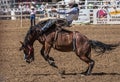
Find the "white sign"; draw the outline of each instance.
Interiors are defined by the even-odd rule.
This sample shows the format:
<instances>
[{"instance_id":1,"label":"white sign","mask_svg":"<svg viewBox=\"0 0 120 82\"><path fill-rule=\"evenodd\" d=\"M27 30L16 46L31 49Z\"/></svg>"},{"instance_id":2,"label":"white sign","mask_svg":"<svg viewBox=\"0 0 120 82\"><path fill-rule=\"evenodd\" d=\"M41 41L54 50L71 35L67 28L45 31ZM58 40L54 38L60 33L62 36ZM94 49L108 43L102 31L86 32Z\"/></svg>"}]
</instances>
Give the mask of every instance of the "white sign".
<instances>
[{"instance_id":1,"label":"white sign","mask_svg":"<svg viewBox=\"0 0 120 82\"><path fill-rule=\"evenodd\" d=\"M94 12L93 15L93 24L120 24L120 8L110 8L106 9L96 9L92 12Z\"/></svg>"},{"instance_id":2,"label":"white sign","mask_svg":"<svg viewBox=\"0 0 120 82\"><path fill-rule=\"evenodd\" d=\"M80 9L79 14L78 20L73 21L73 24L79 24L86 23L90 23L90 10L86 9Z\"/></svg>"}]
</instances>

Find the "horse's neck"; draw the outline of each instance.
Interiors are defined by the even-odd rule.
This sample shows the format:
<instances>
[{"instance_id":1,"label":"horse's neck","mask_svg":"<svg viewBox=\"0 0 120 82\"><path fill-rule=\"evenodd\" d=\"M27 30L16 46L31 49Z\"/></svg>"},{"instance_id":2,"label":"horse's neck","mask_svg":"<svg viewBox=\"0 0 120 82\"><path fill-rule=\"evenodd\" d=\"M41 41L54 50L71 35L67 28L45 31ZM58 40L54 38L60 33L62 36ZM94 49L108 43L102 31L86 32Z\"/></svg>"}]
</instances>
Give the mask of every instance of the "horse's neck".
<instances>
[{"instance_id":1,"label":"horse's neck","mask_svg":"<svg viewBox=\"0 0 120 82\"><path fill-rule=\"evenodd\" d=\"M29 40L25 40L24 42L26 45L30 45L33 46L34 41Z\"/></svg>"},{"instance_id":2,"label":"horse's neck","mask_svg":"<svg viewBox=\"0 0 120 82\"><path fill-rule=\"evenodd\" d=\"M31 37L27 36L24 42L26 43L24 44L28 44L32 46L33 46L34 43L36 39L33 35L32 37L34 38L29 38Z\"/></svg>"}]
</instances>

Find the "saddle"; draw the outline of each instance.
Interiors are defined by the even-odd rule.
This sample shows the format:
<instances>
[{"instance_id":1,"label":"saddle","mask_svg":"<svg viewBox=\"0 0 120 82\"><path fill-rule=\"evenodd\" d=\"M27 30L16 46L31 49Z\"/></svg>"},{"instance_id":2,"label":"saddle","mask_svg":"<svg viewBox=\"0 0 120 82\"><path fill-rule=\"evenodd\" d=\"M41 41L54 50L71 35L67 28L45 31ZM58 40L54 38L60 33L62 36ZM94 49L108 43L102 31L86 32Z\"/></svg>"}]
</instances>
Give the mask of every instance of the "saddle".
<instances>
[{"instance_id":1,"label":"saddle","mask_svg":"<svg viewBox=\"0 0 120 82\"><path fill-rule=\"evenodd\" d=\"M56 23L57 27L63 27L68 25L68 23L66 19L60 18L61 19L56 19Z\"/></svg>"}]
</instances>

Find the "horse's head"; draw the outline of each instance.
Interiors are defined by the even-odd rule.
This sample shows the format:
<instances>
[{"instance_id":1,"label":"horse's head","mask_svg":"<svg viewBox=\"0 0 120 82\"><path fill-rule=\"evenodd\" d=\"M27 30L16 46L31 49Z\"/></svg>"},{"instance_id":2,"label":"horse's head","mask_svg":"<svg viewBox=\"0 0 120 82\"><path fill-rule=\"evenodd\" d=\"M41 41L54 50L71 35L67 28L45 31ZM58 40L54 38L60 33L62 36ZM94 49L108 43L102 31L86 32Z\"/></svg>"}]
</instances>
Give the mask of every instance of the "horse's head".
<instances>
[{"instance_id":1,"label":"horse's head","mask_svg":"<svg viewBox=\"0 0 120 82\"><path fill-rule=\"evenodd\" d=\"M20 41L21 45L20 49L18 50L22 51L23 49L24 57L24 58L28 64L29 63L32 62L34 59L34 51L33 44L34 42L37 38L36 27L30 27L30 28L27 33L25 37L24 42Z\"/></svg>"},{"instance_id":2,"label":"horse's head","mask_svg":"<svg viewBox=\"0 0 120 82\"><path fill-rule=\"evenodd\" d=\"M41 32L41 28L44 23L44 21L42 25L42 22L39 22L41 23L32 27L31 26L27 33L25 37L24 42L20 41L21 45L21 46L19 50L22 51L23 51L24 55L24 58L28 64L29 63L32 62L34 59L34 51L33 44L35 40L41 39L41 41L42 43L43 41L44 40L40 38L42 37L42 36L40 32Z\"/></svg>"},{"instance_id":3,"label":"horse's head","mask_svg":"<svg viewBox=\"0 0 120 82\"><path fill-rule=\"evenodd\" d=\"M20 41L20 42L22 45L19 50L21 50L19 51L23 50L24 56L25 61L28 63L32 62L34 59L34 50L33 46L27 45Z\"/></svg>"}]
</instances>

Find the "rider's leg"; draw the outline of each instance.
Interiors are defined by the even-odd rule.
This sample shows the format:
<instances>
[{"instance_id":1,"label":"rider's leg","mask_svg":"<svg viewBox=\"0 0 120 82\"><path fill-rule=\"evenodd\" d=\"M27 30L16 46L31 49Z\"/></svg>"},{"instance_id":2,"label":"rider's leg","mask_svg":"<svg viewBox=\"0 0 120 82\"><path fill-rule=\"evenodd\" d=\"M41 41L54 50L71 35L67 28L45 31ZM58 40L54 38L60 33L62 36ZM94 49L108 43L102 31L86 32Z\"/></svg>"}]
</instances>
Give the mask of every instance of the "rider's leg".
<instances>
[{"instance_id":1,"label":"rider's leg","mask_svg":"<svg viewBox=\"0 0 120 82\"><path fill-rule=\"evenodd\" d=\"M36 21L34 16L34 27L36 25Z\"/></svg>"},{"instance_id":2,"label":"rider's leg","mask_svg":"<svg viewBox=\"0 0 120 82\"><path fill-rule=\"evenodd\" d=\"M33 16L31 14L30 19L31 26L33 26Z\"/></svg>"},{"instance_id":3,"label":"rider's leg","mask_svg":"<svg viewBox=\"0 0 120 82\"><path fill-rule=\"evenodd\" d=\"M42 30L41 28L42 33L46 31L48 28L49 30L49 26L50 28L54 23L55 25L56 20L55 19L51 19L48 21L47 22L43 27Z\"/></svg>"},{"instance_id":4,"label":"rider's leg","mask_svg":"<svg viewBox=\"0 0 120 82\"><path fill-rule=\"evenodd\" d=\"M35 16L34 14L34 27L36 25Z\"/></svg>"},{"instance_id":5,"label":"rider's leg","mask_svg":"<svg viewBox=\"0 0 120 82\"><path fill-rule=\"evenodd\" d=\"M33 26L33 22L31 18L30 20L31 26Z\"/></svg>"}]
</instances>

